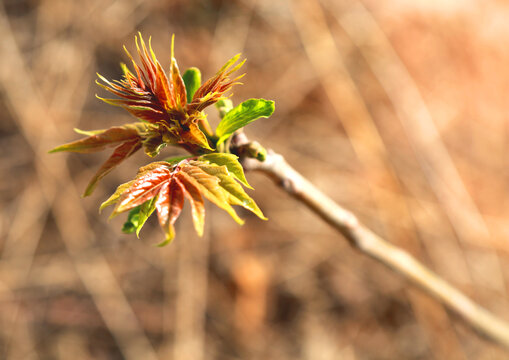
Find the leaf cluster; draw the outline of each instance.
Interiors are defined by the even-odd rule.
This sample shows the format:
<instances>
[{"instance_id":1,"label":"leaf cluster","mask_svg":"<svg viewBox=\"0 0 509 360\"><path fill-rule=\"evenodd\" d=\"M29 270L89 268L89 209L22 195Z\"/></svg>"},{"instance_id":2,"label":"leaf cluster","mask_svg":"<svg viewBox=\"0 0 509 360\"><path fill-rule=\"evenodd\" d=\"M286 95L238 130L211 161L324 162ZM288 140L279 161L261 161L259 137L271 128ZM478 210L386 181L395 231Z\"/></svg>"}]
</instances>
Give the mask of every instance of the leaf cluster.
<instances>
[{"instance_id":1,"label":"leaf cluster","mask_svg":"<svg viewBox=\"0 0 509 360\"><path fill-rule=\"evenodd\" d=\"M199 236L203 234L205 211L203 198L207 199L231 215L239 224L243 223L232 206L241 206L265 220L264 215L254 201L244 190L242 185L249 188L243 169L236 155L229 153L228 139L237 131L257 119L270 116L274 110L274 102L263 99L250 99L234 107L226 94L243 75L231 77L233 73L240 69L245 61L238 62L240 54L233 57L213 76L201 84L201 72L196 68L190 68L181 75L174 54L174 38L172 38L170 67L168 73L164 71L152 48L150 39L147 46L140 34L135 40L137 52L140 59L139 66L126 48L126 52L132 63L133 71L121 63L123 76L121 80L110 81L98 74L100 80L97 84L118 98L98 98L109 104L123 108L136 118L137 122L100 130L86 131L75 129L79 133L87 137L54 148L51 152L66 151L84 153L96 152L114 146L113 154L102 165L88 184L83 196L90 196L99 181L123 161L142 148L149 157L157 156L163 148L169 145L179 147L187 151L189 155L164 161L153 162L140 168L134 179L119 186L113 195L101 205L101 209L110 205L116 205L111 216L130 211L122 231L129 233L138 233L155 210L166 239L159 245L168 244L175 236L174 225L182 210L186 198L190 204L195 229ZM215 103L222 119L214 132L211 128L204 110Z\"/></svg>"}]
</instances>

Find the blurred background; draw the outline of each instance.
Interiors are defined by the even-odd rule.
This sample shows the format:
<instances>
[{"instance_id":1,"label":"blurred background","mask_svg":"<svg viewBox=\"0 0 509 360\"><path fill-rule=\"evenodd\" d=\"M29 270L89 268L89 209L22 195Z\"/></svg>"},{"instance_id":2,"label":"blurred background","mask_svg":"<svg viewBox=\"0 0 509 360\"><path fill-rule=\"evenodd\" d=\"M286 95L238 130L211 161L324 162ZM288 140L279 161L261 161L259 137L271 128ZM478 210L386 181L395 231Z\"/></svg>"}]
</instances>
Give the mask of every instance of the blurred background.
<instances>
[{"instance_id":1,"label":"blurred background","mask_svg":"<svg viewBox=\"0 0 509 360\"><path fill-rule=\"evenodd\" d=\"M508 353L474 333L463 321L390 270L350 248L340 235L258 173L247 174L256 191L250 193L270 219L266 223L242 211L246 224L240 228L228 215L210 206L207 212L205 237L195 236L187 207L177 226L177 239L167 248L152 246L163 238L156 221L149 221L138 238L120 233L123 215L107 222L108 212L98 215L98 205L149 160L140 152L105 178L90 198L79 198L87 183L108 154L46 154L50 148L80 138L71 129L98 129L133 121L127 113L96 100L95 94L105 95L94 83L96 71L110 78L120 78L119 62L128 60L121 45L133 51L136 31L150 37L162 66L169 66L171 33L176 33L176 55L181 69L197 65L206 79L233 55L241 51L246 58L244 85L235 88L234 103L256 96L276 101L275 116L248 126L248 136L285 155L288 161L331 197L353 211L375 232L404 248L502 319L509 320L509 169L509 65L509 3L495 0L385 0L160 0L0 0L0 14L0 294L0 359L508 359ZM163 157L179 153L176 149L165 149ZM211 123L217 122L217 115L210 111Z\"/></svg>"}]
</instances>

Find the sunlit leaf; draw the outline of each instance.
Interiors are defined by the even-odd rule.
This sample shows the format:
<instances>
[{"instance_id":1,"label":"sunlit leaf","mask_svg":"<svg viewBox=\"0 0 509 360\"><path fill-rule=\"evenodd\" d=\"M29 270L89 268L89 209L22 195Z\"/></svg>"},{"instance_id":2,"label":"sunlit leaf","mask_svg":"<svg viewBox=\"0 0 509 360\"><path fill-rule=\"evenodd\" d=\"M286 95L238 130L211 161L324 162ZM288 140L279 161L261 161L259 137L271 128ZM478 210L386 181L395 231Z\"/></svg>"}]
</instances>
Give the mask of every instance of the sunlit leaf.
<instances>
[{"instance_id":1,"label":"sunlit leaf","mask_svg":"<svg viewBox=\"0 0 509 360\"><path fill-rule=\"evenodd\" d=\"M198 145L201 147L211 150L213 150L210 146L208 142L208 140L205 134L200 130L199 126L194 123L190 123L189 126L189 130L181 133L182 140L189 143Z\"/></svg>"},{"instance_id":2,"label":"sunlit leaf","mask_svg":"<svg viewBox=\"0 0 509 360\"><path fill-rule=\"evenodd\" d=\"M98 181L101 179L114 169L117 165L130 156L135 152L141 147L141 143L139 139L134 140L125 142L116 148L113 153L110 157L100 168L89 183L83 195L84 196L88 196L92 193L96 186Z\"/></svg>"},{"instance_id":3,"label":"sunlit leaf","mask_svg":"<svg viewBox=\"0 0 509 360\"><path fill-rule=\"evenodd\" d=\"M192 101L188 105L188 110L201 111L224 97L226 92L232 88L243 75L237 77L232 80L229 75L240 68L244 64L245 60L234 66L240 57L239 53L229 60L226 63L217 73L198 88L194 94Z\"/></svg>"},{"instance_id":4,"label":"sunlit leaf","mask_svg":"<svg viewBox=\"0 0 509 360\"><path fill-rule=\"evenodd\" d=\"M114 146L120 143L141 138L139 137L140 129L146 125L143 124L129 124L124 126L112 127L108 129L96 131L95 134L83 139L56 147L49 152L51 153L63 151L85 153L90 153L103 150L108 147Z\"/></svg>"},{"instance_id":5,"label":"sunlit leaf","mask_svg":"<svg viewBox=\"0 0 509 360\"><path fill-rule=\"evenodd\" d=\"M163 185L159 193L156 203L156 207L160 224L165 231L166 235L166 240L157 245L159 246L163 246L171 242L175 235L174 224L181 212L184 205L184 191L183 186L173 178L171 180Z\"/></svg>"},{"instance_id":6,"label":"sunlit leaf","mask_svg":"<svg viewBox=\"0 0 509 360\"><path fill-rule=\"evenodd\" d=\"M132 233L136 232L136 234L139 238L139 233L147 220L155 209L155 204L156 196L141 205L134 208L129 211L128 217L126 221L123 226L122 231L125 233Z\"/></svg>"},{"instance_id":7,"label":"sunlit leaf","mask_svg":"<svg viewBox=\"0 0 509 360\"><path fill-rule=\"evenodd\" d=\"M262 117L267 118L275 111L274 102L269 100L261 99L250 99L240 104L231 110L223 117L216 130L216 134L219 138L217 144L221 144L223 142L237 130Z\"/></svg>"},{"instance_id":8,"label":"sunlit leaf","mask_svg":"<svg viewBox=\"0 0 509 360\"><path fill-rule=\"evenodd\" d=\"M207 173L198 167L187 164L181 165L181 173L184 179L192 184L199 189L202 195L219 207L228 212L228 214L238 223L243 225L244 222L236 213L228 201L228 198L221 186L219 184L220 180L218 178Z\"/></svg>"},{"instance_id":9,"label":"sunlit leaf","mask_svg":"<svg viewBox=\"0 0 509 360\"><path fill-rule=\"evenodd\" d=\"M183 108L186 105L187 101L186 88L183 80L180 74L178 66L176 60L174 56L174 40L175 36L173 34L172 38L171 49L171 60L170 73L171 81L173 88L177 105Z\"/></svg>"},{"instance_id":10,"label":"sunlit leaf","mask_svg":"<svg viewBox=\"0 0 509 360\"><path fill-rule=\"evenodd\" d=\"M226 194L228 202L232 205L239 205L252 212L262 219L267 220L253 199L247 195L241 185L235 181L233 177L229 173L226 166L220 166L213 164L207 164L196 162L191 162L191 164L195 165L205 172L219 179L220 180L219 185L224 189L224 193Z\"/></svg>"},{"instance_id":11,"label":"sunlit leaf","mask_svg":"<svg viewBox=\"0 0 509 360\"><path fill-rule=\"evenodd\" d=\"M187 101L189 104L192 100L194 95L197 90L201 85L201 73L199 69L195 67L187 69L184 73L182 77L185 84L187 95Z\"/></svg>"},{"instance_id":12,"label":"sunlit leaf","mask_svg":"<svg viewBox=\"0 0 509 360\"><path fill-rule=\"evenodd\" d=\"M182 186L184 190L184 195L187 197L191 204L192 210L192 217L194 226L196 231L199 236L203 236L204 223L205 211L204 202L200 192L199 188L190 182L185 180L186 178L177 173L176 175L176 179Z\"/></svg>"},{"instance_id":13,"label":"sunlit leaf","mask_svg":"<svg viewBox=\"0 0 509 360\"><path fill-rule=\"evenodd\" d=\"M72 129L77 133L81 135L90 136L96 135L100 134L105 131L104 129L98 130L83 130L76 128Z\"/></svg>"},{"instance_id":14,"label":"sunlit leaf","mask_svg":"<svg viewBox=\"0 0 509 360\"><path fill-rule=\"evenodd\" d=\"M130 187L134 182L134 180L133 180L126 183L119 185L114 193L105 201L100 205L99 212L101 212L104 208L114 204L117 203L120 197L124 192L130 188Z\"/></svg>"},{"instance_id":15,"label":"sunlit leaf","mask_svg":"<svg viewBox=\"0 0 509 360\"><path fill-rule=\"evenodd\" d=\"M190 158L192 158L189 156L176 156L178 157L173 157L164 159L164 161L169 163L170 164L174 164L178 163L183 160Z\"/></svg>"},{"instance_id":16,"label":"sunlit leaf","mask_svg":"<svg viewBox=\"0 0 509 360\"><path fill-rule=\"evenodd\" d=\"M171 175L167 166L159 166L138 177L131 186L121 197L112 215L113 217L117 214L128 210L141 204L157 195L161 188Z\"/></svg>"},{"instance_id":17,"label":"sunlit leaf","mask_svg":"<svg viewBox=\"0 0 509 360\"><path fill-rule=\"evenodd\" d=\"M138 226L139 222L139 215L141 207L142 206L138 206L138 207L132 209L129 213L127 219L122 228L122 232L127 233L134 233L136 230Z\"/></svg>"},{"instance_id":18,"label":"sunlit leaf","mask_svg":"<svg viewBox=\"0 0 509 360\"><path fill-rule=\"evenodd\" d=\"M219 165L223 165L227 168L229 173L247 187L253 189L248 183L245 177L242 165L238 162L238 158L235 154L221 153L211 153L199 157L199 160L207 161L208 162Z\"/></svg>"},{"instance_id":19,"label":"sunlit leaf","mask_svg":"<svg viewBox=\"0 0 509 360\"><path fill-rule=\"evenodd\" d=\"M142 204L140 208L138 219L138 224L136 228L136 233L139 238L139 233L143 226L147 220L151 215L155 209L156 197L155 197L150 200Z\"/></svg>"}]
</instances>

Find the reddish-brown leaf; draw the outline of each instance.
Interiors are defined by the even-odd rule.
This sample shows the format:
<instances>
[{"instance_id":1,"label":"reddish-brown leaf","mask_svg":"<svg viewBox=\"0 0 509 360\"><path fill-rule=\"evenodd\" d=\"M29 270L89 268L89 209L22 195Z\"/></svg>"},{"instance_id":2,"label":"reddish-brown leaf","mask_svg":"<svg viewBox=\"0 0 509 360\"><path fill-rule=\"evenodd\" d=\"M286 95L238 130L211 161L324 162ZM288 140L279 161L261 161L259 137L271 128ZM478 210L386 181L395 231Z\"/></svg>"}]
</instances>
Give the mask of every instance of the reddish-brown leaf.
<instances>
[{"instance_id":1,"label":"reddish-brown leaf","mask_svg":"<svg viewBox=\"0 0 509 360\"><path fill-rule=\"evenodd\" d=\"M141 147L141 139L136 139L134 140L128 141L122 144L115 149L113 153L110 157L101 167L97 172L89 183L83 195L84 196L88 196L92 193L96 186L97 182L105 176L124 160L130 156L135 152Z\"/></svg>"},{"instance_id":2,"label":"reddish-brown leaf","mask_svg":"<svg viewBox=\"0 0 509 360\"><path fill-rule=\"evenodd\" d=\"M241 56L238 54L232 58L211 78L206 81L194 94L192 102L187 105L189 110L201 111L205 108L215 103L226 94L225 93L232 88L243 75L233 79L230 78L229 75L240 68L244 64L245 60L234 66L233 66Z\"/></svg>"},{"instance_id":3,"label":"reddish-brown leaf","mask_svg":"<svg viewBox=\"0 0 509 360\"><path fill-rule=\"evenodd\" d=\"M106 148L128 141L140 139L140 128L137 123L128 125L116 127L112 127L99 133L80 140L59 146L50 151L50 153L65 151L84 153L90 153L100 151Z\"/></svg>"},{"instance_id":4,"label":"reddish-brown leaf","mask_svg":"<svg viewBox=\"0 0 509 360\"><path fill-rule=\"evenodd\" d=\"M174 224L181 212L184 204L184 191L182 186L172 178L170 181L164 183L159 192L156 202L156 207L160 224L165 231L166 235L166 240L162 243L158 245L162 246L172 241L175 235Z\"/></svg>"},{"instance_id":5,"label":"reddish-brown leaf","mask_svg":"<svg viewBox=\"0 0 509 360\"><path fill-rule=\"evenodd\" d=\"M113 216L121 212L128 210L141 204L157 195L164 183L169 181L170 177L170 172L167 166L161 165L147 171L142 175L138 177L132 185L122 196L117 206L112 215Z\"/></svg>"},{"instance_id":6,"label":"reddish-brown leaf","mask_svg":"<svg viewBox=\"0 0 509 360\"><path fill-rule=\"evenodd\" d=\"M186 105L187 101L187 97L185 85L180 73L176 60L174 56L174 35L172 36L171 51L171 57L170 76L175 98L175 103L176 101L177 106L183 109Z\"/></svg>"},{"instance_id":7,"label":"reddish-brown leaf","mask_svg":"<svg viewBox=\"0 0 509 360\"><path fill-rule=\"evenodd\" d=\"M188 199L191 205L193 223L196 231L199 236L203 235L204 224L205 212L204 202L199 189L195 185L185 179L187 178L180 173L176 173L175 180L180 183L184 190L184 194Z\"/></svg>"},{"instance_id":8,"label":"reddish-brown leaf","mask_svg":"<svg viewBox=\"0 0 509 360\"><path fill-rule=\"evenodd\" d=\"M180 132L180 136L183 142L198 145L203 148L209 149L210 150L214 150L210 146L207 139L206 135L201 131L198 125L194 123L190 123L187 131L183 130Z\"/></svg>"}]
</instances>

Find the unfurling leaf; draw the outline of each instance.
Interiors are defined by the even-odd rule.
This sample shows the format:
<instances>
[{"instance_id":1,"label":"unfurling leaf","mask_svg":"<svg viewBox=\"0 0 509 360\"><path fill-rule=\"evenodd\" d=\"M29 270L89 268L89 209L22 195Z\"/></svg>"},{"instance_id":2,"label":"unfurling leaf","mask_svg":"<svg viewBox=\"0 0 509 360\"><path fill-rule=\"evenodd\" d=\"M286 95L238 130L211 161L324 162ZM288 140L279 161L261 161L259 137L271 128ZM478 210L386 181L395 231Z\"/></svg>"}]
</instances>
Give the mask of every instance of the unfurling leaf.
<instances>
[{"instance_id":1,"label":"unfurling leaf","mask_svg":"<svg viewBox=\"0 0 509 360\"><path fill-rule=\"evenodd\" d=\"M164 161L168 162L168 163L173 165L178 163L182 161L183 160L190 158L190 156L176 156L178 157L173 157L164 159Z\"/></svg>"},{"instance_id":2,"label":"unfurling leaf","mask_svg":"<svg viewBox=\"0 0 509 360\"><path fill-rule=\"evenodd\" d=\"M134 208L129 212L128 217L122 228L122 232L127 233L132 233L136 232L136 234L139 238L139 233L145 223L155 209L155 203L156 198L154 198L148 201L147 201L141 205Z\"/></svg>"},{"instance_id":3,"label":"unfurling leaf","mask_svg":"<svg viewBox=\"0 0 509 360\"><path fill-rule=\"evenodd\" d=\"M198 70L193 68L187 71L182 78L174 54L174 37L172 37L170 70L167 76L153 51L149 40L148 48L141 35L136 40L136 47L141 63L141 67L136 63L130 53L126 50L127 55L131 58L134 72L130 71L125 64L121 65L124 75L120 81L110 81L100 75L98 85L120 98L110 99L98 98L109 104L122 107L134 116L155 126L166 143L179 144L187 150L199 147L208 150L212 150L206 136L202 130L209 128L206 118L201 112L208 106L214 104L226 94L240 77L232 79L228 77L243 64L234 65L240 56L238 55L228 61L218 73L200 86L201 76ZM148 155L154 156L163 144L147 141L145 149Z\"/></svg>"},{"instance_id":4,"label":"unfurling leaf","mask_svg":"<svg viewBox=\"0 0 509 360\"><path fill-rule=\"evenodd\" d=\"M153 212L157 212L158 220L166 235L161 246L171 242L175 235L175 223L182 211L186 198L190 205L194 227L199 236L203 236L205 213L204 202L205 198L227 212L238 224L243 224L233 206L241 206L265 220L264 215L242 186L251 188L236 155L218 152L213 147L222 143L237 130L258 118L270 116L274 110L274 103L263 99L251 99L234 108L227 94L243 75L230 77L236 71L241 68L245 61L239 61L240 54L234 56L213 76L201 84L201 72L196 68L190 68L181 76L174 54L174 37L172 37L169 71L165 72L153 51L150 40L146 43L140 34L135 38L136 50L139 57L138 65L124 46L126 52L132 63L131 71L126 64L121 64L123 76L120 80L111 81L98 74L97 84L117 98L110 99L97 97L110 105L122 107L141 121L136 123L99 130L74 130L85 138L57 147L49 152L66 151L84 153L90 153L113 147L113 153L102 165L88 184L83 196L90 195L98 182L124 160L142 148L147 156L154 157L167 145L179 146L187 151L188 155L151 163L140 168L135 179L119 186L113 195L101 204L100 210L110 205L115 205L111 218L122 212L130 212L122 231L139 235L140 230ZM217 105L222 119L214 135L203 109L213 104Z\"/></svg>"},{"instance_id":5,"label":"unfurling leaf","mask_svg":"<svg viewBox=\"0 0 509 360\"><path fill-rule=\"evenodd\" d=\"M100 205L99 212L101 212L104 208L114 204L117 203L120 197L124 192L128 190L134 181L133 179L132 181L119 185L114 193L105 201Z\"/></svg>"},{"instance_id":6,"label":"unfurling leaf","mask_svg":"<svg viewBox=\"0 0 509 360\"><path fill-rule=\"evenodd\" d=\"M110 172L119 164L124 160L130 156L135 152L141 147L141 142L138 138L134 140L128 141L118 146L110 157L100 168L89 183L83 195L83 196L87 196L91 195L96 186L98 181L108 174Z\"/></svg>"},{"instance_id":7,"label":"unfurling leaf","mask_svg":"<svg viewBox=\"0 0 509 360\"><path fill-rule=\"evenodd\" d=\"M112 127L108 129L88 132L82 131L80 129L80 133L91 134L86 138L59 146L49 151L51 153L66 151L84 153L90 153L100 151L104 149L127 141L131 141L136 139L140 139L140 133L148 130L147 127L144 123L136 123L134 124L129 124L122 126Z\"/></svg>"},{"instance_id":8,"label":"unfurling leaf","mask_svg":"<svg viewBox=\"0 0 509 360\"><path fill-rule=\"evenodd\" d=\"M122 232L129 234L135 232L137 227L138 227L139 221L139 214L141 206L138 206L130 211L128 215L127 219L122 228Z\"/></svg>"},{"instance_id":9,"label":"unfurling leaf","mask_svg":"<svg viewBox=\"0 0 509 360\"><path fill-rule=\"evenodd\" d=\"M138 216L138 223L136 229L136 233L139 238L139 233L141 229L147 220L156 208L156 199L155 197L150 200L142 204L139 211Z\"/></svg>"},{"instance_id":10,"label":"unfurling leaf","mask_svg":"<svg viewBox=\"0 0 509 360\"><path fill-rule=\"evenodd\" d=\"M201 73L199 69L195 67L187 69L184 73L182 77L186 88L187 96L187 102L189 103L191 102L196 91L201 85Z\"/></svg>"},{"instance_id":11,"label":"unfurling leaf","mask_svg":"<svg viewBox=\"0 0 509 360\"><path fill-rule=\"evenodd\" d=\"M182 178L185 182L189 182L199 189L202 195L219 207L224 210L238 223L242 225L245 222L240 218L238 216L228 200L228 196L220 186L219 184L220 180L218 178L207 173L198 167L186 164L182 166Z\"/></svg>"},{"instance_id":12,"label":"unfurling leaf","mask_svg":"<svg viewBox=\"0 0 509 360\"><path fill-rule=\"evenodd\" d=\"M158 215L159 222L166 234L166 239L162 242L157 245L159 246L163 246L171 242L175 236L174 224L181 212L184 205L184 190L181 184L173 177L167 182L166 182L161 186L156 203L156 207Z\"/></svg>"},{"instance_id":13,"label":"unfurling leaf","mask_svg":"<svg viewBox=\"0 0 509 360\"><path fill-rule=\"evenodd\" d=\"M235 154L221 153L212 153L200 156L199 159L208 162L218 165L224 165L232 176L238 180L248 188L253 189L248 183L245 177L242 165L238 162L238 158Z\"/></svg>"},{"instance_id":14,"label":"unfurling leaf","mask_svg":"<svg viewBox=\"0 0 509 360\"><path fill-rule=\"evenodd\" d=\"M188 130L182 132L181 137L183 141L188 143L198 145L203 148L210 150L214 150L210 146L207 139L206 135L201 131L198 125L194 123L190 123Z\"/></svg>"},{"instance_id":15,"label":"unfurling leaf","mask_svg":"<svg viewBox=\"0 0 509 360\"><path fill-rule=\"evenodd\" d=\"M140 170L135 180L120 186L117 190L100 208L117 203L112 215L131 210L130 216L125 226L126 231L138 233L146 220L155 209L158 215L159 222L166 235L165 241L158 245L164 245L172 241L175 235L174 224L182 211L185 197L190 202L193 221L196 232L201 236L203 232L205 211L203 197L229 213L240 225L244 221L238 217L232 205L239 205L251 211L262 219L266 219L261 211L255 203L245 192L237 180L243 177L243 173L239 174L235 164L236 160L235 155L225 157L206 156L197 160L185 159L175 162L156 162L148 165ZM213 160L229 164L219 165ZM232 169L231 173L228 166Z\"/></svg>"},{"instance_id":16,"label":"unfurling leaf","mask_svg":"<svg viewBox=\"0 0 509 360\"><path fill-rule=\"evenodd\" d=\"M228 203L232 205L239 205L252 212L260 218L264 220L268 220L263 214L252 198L247 195L240 184L236 182L234 177L230 175L226 166L219 166L215 164L208 164L197 161L190 161L190 164L195 165L208 174L213 176L219 180L219 184L227 198Z\"/></svg>"},{"instance_id":17,"label":"unfurling leaf","mask_svg":"<svg viewBox=\"0 0 509 360\"><path fill-rule=\"evenodd\" d=\"M219 138L217 144L219 145L223 142L237 130L262 117L267 118L275 111L274 102L269 100L261 99L250 99L240 104L231 110L223 117L216 130L216 134Z\"/></svg>"},{"instance_id":18,"label":"unfurling leaf","mask_svg":"<svg viewBox=\"0 0 509 360\"><path fill-rule=\"evenodd\" d=\"M243 74L233 79L228 78L230 75L237 70L244 64L245 60L234 66L234 64L241 58L239 53L229 60L226 63L215 75L198 88L194 94L192 101L188 104L187 109L199 112L223 98L226 93L236 84L239 84L238 80L243 77Z\"/></svg>"},{"instance_id":19,"label":"unfurling leaf","mask_svg":"<svg viewBox=\"0 0 509 360\"><path fill-rule=\"evenodd\" d=\"M135 152L141 148L144 137L148 137L152 136L153 128L151 125L142 123L135 123L103 130L89 131L77 131L80 133L89 135L88 137L74 142L62 145L50 151L51 152L68 151L72 152L89 153L100 151L108 147L116 146L115 150L108 160L101 166L89 183L83 195L87 196L91 194L95 188L97 182L105 176L124 160L131 156Z\"/></svg>"}]
</instances>

